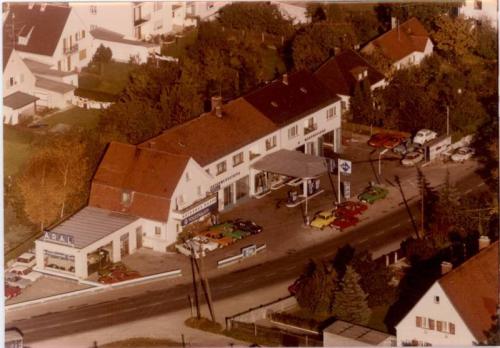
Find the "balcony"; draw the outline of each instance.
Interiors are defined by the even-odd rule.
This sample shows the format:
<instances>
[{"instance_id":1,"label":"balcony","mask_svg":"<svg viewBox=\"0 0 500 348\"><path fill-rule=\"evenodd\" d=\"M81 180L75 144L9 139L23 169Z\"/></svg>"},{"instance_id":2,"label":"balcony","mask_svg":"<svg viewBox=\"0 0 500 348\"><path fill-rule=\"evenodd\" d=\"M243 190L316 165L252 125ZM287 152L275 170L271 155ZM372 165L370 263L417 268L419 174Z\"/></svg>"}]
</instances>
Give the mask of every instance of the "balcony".
<instances>
[{"instance_id":1,"label":"balcony","mask_svg":"<svg viewBox=\"0 0 500 348\"><path fill-rule=\"evenodd\" d=\"M306 135L318 129L318 125L315 123L311 124L308 125L308 126L304 128L304 135Z\"/></svg>"},{"instance_id":2,"label":"balcony","mask_svg":"<svg viewBox=\"0 0 500 348\"><path fill-rule=\"evenodd\" d=\"M194 220L209 213L211 210L216 209L217 201L217 194L213 193L212 194L208 194L203 198L196 201L192 203L187 206L174 208L171 215L172 218L178 220Z\"/></svg>"},{"instance_id":3,"label":"balcony","mask_svg":"<svg viewBox=\"0 0 500 348\"><path fill-rule=\"evenodd\" d=\"M139 16L136 18L134 18L134 26L138 26L150 20L151 16L149 13L148 15L144 16Z\"/></svg>"},{"instance_id":4,"label":"balcony","mask_svg":"<svg viewBox=\"0 0 500 348\"><path fill-rule=\"evenodd\" d=\"M74 45L67 47L65 47L63 48L64 54L73 54L77 52L78 52L78 44L74 44Z\"/></svg>"}]
</instances>

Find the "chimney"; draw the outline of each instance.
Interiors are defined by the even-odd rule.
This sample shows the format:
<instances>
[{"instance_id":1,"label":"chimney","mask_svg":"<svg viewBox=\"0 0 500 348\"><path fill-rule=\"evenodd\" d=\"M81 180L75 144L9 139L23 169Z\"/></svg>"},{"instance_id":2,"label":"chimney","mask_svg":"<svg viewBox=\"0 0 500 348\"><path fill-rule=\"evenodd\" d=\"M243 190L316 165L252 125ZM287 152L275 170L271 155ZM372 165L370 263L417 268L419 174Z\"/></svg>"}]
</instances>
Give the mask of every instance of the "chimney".
<instances>
[{"instance_id":1,"label":"chimney","mask_svg":"<svg viewBox=\"0 0 500 348\"><path fill-rule=\"evenodd\" d=\"M489 246L490 244L490 238L487 236L480 236L479 239L479 250L481 250Z\"/></svg>"},{"instance_id":2,"label":"chimney","mask_svg":"<svg viewBox=\"0 0 500 348\"><path fill-rule=\"evenodd\" d=\"M444 261L442 262L441 263L441 275L443 275L451 271L453 267L452 263Z\"/></svg>"},{"instance_id":3,"label":"chimney","mask_svg":"<svg viewBox=\"0 0 500 348\"><path fill-rule=\"evenodd\" d=\"M288 80L288 74L283 74L282 79L282 81L284 85L288 85L289 81Z\"/></svg>"},{"instance_id":4,"label":"chimney","mask_svg":"<svg viewBox=\"0 0 500 348\"><path fill-rule=\"evenodd\" d=\"M215 111L218 106L221 107L222 105L222 97L220 96L212 96L211 99L211 111Z\"/></svg>"}]
</instances>

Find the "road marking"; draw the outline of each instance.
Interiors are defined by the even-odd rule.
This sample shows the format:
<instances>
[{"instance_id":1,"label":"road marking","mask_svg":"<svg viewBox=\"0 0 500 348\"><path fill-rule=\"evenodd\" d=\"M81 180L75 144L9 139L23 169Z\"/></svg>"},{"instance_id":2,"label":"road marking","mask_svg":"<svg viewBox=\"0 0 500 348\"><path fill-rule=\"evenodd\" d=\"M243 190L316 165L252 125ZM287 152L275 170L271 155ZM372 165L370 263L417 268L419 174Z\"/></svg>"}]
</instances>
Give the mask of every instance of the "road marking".
<instances>
[{"instance_id":1,"label":"road marking","mask_svg":"<svg viewBox=\"0 0 500 348\"><path fill-rule=\"evenodd\" d=\"M477 187L481 187L485 185L485 184L486 183L482 182L478 184Z\"/></svg>"},{"instance_id":2,"label":"road marking","mask_svg":"<svg viewBox=\"0 0 500 348\"><path fill-rule=\"evenodd\" d=\"M397 228L401 226L401 223L399 223L397 224L392 226L391 229Z\"/></svg>"},{"instance_id":3,"label":"road marking","mask_svg":"<svg viewBox=\"0 0 500 348\"><path fill-rule=\"evenodd\" d=\"M245 284L249 283L254 282L254 279L248 279L241 282Z\"/></svg>"},{"instance_id":4,"label":"road marking","mask_svg":"<svg viewBox=\"0 0 500 348\"><path fill-rule=\"evenodd\" d=\"M295 265L291 266L283 269L286 271L289 271L297 268L298 266L299 265Z\"/></svg>"},{"instance_id":5,"label":"road marking","mask_svg":"<svg viewBox=\"0 0 500 348\"><path fill-rule=\"evenodd\" d=\"M220 288L221 290L228 289L234 286L234 284L228 284L230 285L222 286Z\"/></svg>"},{"instance_id":6,"label":"road marking","mask_svg":"<svg viewBox=\"0 0 500 348\"><path fill-rule=\"evenodd\" d=\"M272 277L276 275L276 273L267 273L269 274L265 274L264 277Z\"/></svg>"},{"instance_id":7,"label":"road marking","mask_svg":"<svg viewBox=\"0 0 500 348\"><path fill-rule=\"evenodd\" d=\"M472 192L472 189L470 189L464 192L467 194L468 194Z\"/></svg>"},{"instance_id":8,"label":"road marking","mask_svg":"<svg viewBox=\"0 0 500 348\"><path fill-rule=\"evenodd\" d=\"M358 242L357 244L360 244L365 242L369 239L367 238L365 238L359 241Z\"/></svg>"},{"instance_id":9,"label":"road marking","mask_svg":"<svg viewBox=\"0 0 500 348\"><path fill-rule=\"evenodd\" d=\"M383 231L379 231L379 232L375 234L377 236L382 234L385 233L385 230L381 230Z\"/></svg>"}]
</instances>

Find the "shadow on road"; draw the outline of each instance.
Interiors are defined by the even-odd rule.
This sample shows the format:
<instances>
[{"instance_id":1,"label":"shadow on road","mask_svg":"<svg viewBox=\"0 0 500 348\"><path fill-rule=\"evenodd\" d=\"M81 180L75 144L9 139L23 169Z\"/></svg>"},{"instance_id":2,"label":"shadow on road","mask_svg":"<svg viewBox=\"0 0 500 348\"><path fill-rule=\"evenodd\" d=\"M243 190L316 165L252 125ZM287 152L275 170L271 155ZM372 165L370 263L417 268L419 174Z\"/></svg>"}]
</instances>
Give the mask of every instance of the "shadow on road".
<instances>
[{"instance_id":1,"label":"shadow on road","mask_svg":"<svg viewBox=\"0 0 500 348\"><path fill-rule=\"evenodd\" d=\"M404 204L409 216L416 235L417 239L419 238L418 229L417 225L414 219L410 208L403 190L399 176L396 175L394 178L395 182L397 185L401 194L403 201Z\"/></svg>"}]
</instances>

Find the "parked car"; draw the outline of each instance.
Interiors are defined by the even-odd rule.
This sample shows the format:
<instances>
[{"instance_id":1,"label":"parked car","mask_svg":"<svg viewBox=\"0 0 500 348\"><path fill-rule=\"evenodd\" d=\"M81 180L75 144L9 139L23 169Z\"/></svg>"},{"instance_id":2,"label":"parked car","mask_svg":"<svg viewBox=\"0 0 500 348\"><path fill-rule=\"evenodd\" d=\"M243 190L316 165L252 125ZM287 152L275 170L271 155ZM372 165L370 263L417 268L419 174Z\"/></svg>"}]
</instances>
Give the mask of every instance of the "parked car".
<instances>
[{"instance_id":1,"label":"parked car","mask_svg":"<svg viewBox=\"0 0 500 348\"><path fill-rule=\"evenodd\" d=\"M15 286L5 285L5 297L8 299L13 298L21 294L21 288L17 286Z\"/></svg>"},{"instance_id":2,"label":"parked car","mask_svg":"<svg viewBox=\"0 0 500 348\"><path fill-rule=\"evenodd\" d=\"M238 219L233 222L232 223L235 229L237 229L248 232L253 235L262 232L263 228L254 222L250 220L246 220Z\"/></svg>"},{"instance_id":3,"label":"parked car","mask_svg":"<svg viewBox=\"0 0 500 348\"><path fill-rule=\"evenodd\" d=\"M464 161L469 159L475 154L475 150L473 148L469 147L462 147L458 149L457 149L453 155L451 157L452 161L457 162L464 162Z\"/></svg>"},{"instance_id":4,"label":"parked car","mask_svg":"<svg viewBox=\"0 0 500 348\"><path fill-rule=\"evenodd\" d=\"M403 135L391 134L393 135L388 135L388 136L383 143L383 147L390 149L392 149L399 145L401 142L405 140L405 137Z\"/></svg>"},{"instance_id":5,"label":"parked car","mask_svg":"<svg viewBox=\"0 0 500 348\"><path fill-rule=\"evenodd\" d=\"M337 217L344 216L356 216L367 210L368 206L360 202L348 201L347 201L337 205L337 210L336 208L335 214Z\"/></svg>"},{"instance_id":6,"label":"parked car","mask_svg":"<svg viewBox=\"0 0 500 348\"><path fill-rule=\"evenodd\" d=\"M38 279L42 277L42 274L38 272L34 271L33 271L26 275L21 275L21 278L26 279L32 282L34 282L38 280Z\"/></svg>"},{"instance_id":7,"label":"parked car","mask_svg":"<svg viewBox=\"0 0 500 348\"><path fill-rule=\"evenodd\" d=\"M437 137L437 133L433 131L426 129L420 129L416 134L413 139L413 143L420 145L422 145L427 142L436 138Z\"/></svg>"},{"instance_id":8,"label":"parked car","mask_svg":"<svg viewBox=\"0 0 500 348\"><path fill-rule=\"evenodd\" d=\"M415 150L417 147L417 145L413 143L411 139L408 138L392 149L393 152L395 153L403 156L408 153L411 152L415 151Z\"/></svg>"},{"instance_id":9,"label":"parked car","mask_svg":"<svg viewBox=\"0 0 500 348\"><path fill-rule=\"evenodd\" d=\"M377 186L370 186L362 193L358 196L358 198L361 202L373 204L374 202L378 200L383 199L388 195L388 190L384 188Z\"/></svg>"},{"instance_id":10,"label":"parked car","mask_svg":"<svg viewBox=\"0 0 500 348\"><path fill-rule=\"evenodd\" d=\"M16 261L13 266L19 265L24 266L31 268L33 268L36 264L36 259L35 254L30 252L26 252L16 258Z\"/></svg>"},{"instance_id":11,"label":"parked car","mask_svg":"<svg viewBox=\"0 0 500 348\"><path fill-rule=\"evenodd\" d=\"M382 147L384 143L390 136L388 133L377 133L373 135L372 135L368 141L368 145L374 147Z\"/></svg>"},{"instance_id":12,"label":"parked car","mask_svg":"<svg viewBox=\"0 0 500 348\"><path fill-rule=\"evenodd\" d=\"M422 152L418 151L414 151L407 154L405 156L402 160L401 163L403 166L413 166L420 162L424 159L424 156Z\"/></svg>"},{"instance_id":13,"label":"parked car","mask_svg":"<svg viewBox=\"0 0 500 348\"><path fill-rule=\"evenodd\" d=\"M326 211L322 211L316 214L313 220L311 221L310 226L316 228L321 229L321 230L328 226L336 219L334 212L335 211L329 210Z\"/></svg>"},{"instance_id":14,"label":"parked car","mask_svg":"<svg viewBox=\"0 0 500 348\"><path fill-rule=\"evenodd\" d=\"M21 276L21 275L25 275L29 274L32 270L32 268L22 265L15 265L9 269L9 272L14 273Z\"/></svg>"},{"instance_id":15,"label":"parked car","mask_svg":"<svg viewBox=\"0 0 500 348\"><path fill-rule=\"evenodd\" d=\"M187 243L192 245L195 251L203 250L204 251L212 251L220 247L220 245L212 240L208 238L200 236L195 236Z\"/></svg>"},{"instance_id":16,"label":"parked car","mask_svg":"<svg viewBox=\"0 0 500 348\"><path fill-rule=\"evenodd\" d=\"M359 221L360 220L356 217L351 215L344 215L336 218L332 223L333 227L336 227L342 230L349 227L356 225Z\"/></svg>"},{"instance_id":17,"label":"parked car","mask_svg":"<svg viewBox=\"0 0 500 348\"><path fill-rule=\"evenodd\" d=\"M204 231L199 234L199 236L205 237L209 239L213 242L217 243L220 247L224 247L232 244L236 241L232 238L224 235L223 233L214 231Z\"/></svg>"},{"instance_id":18,"label":"parked car","mask_svg":"<svg viewBox=\"0 0 500 348\"><path fill-rule=\"evenodd\" d=\"M30 280L24 279L19 276L16 278L5 282L9 285L15 287L17 286L18 287L22 289L26 288L27 287L32 283Z\"/></svg>"}]
</instances>

